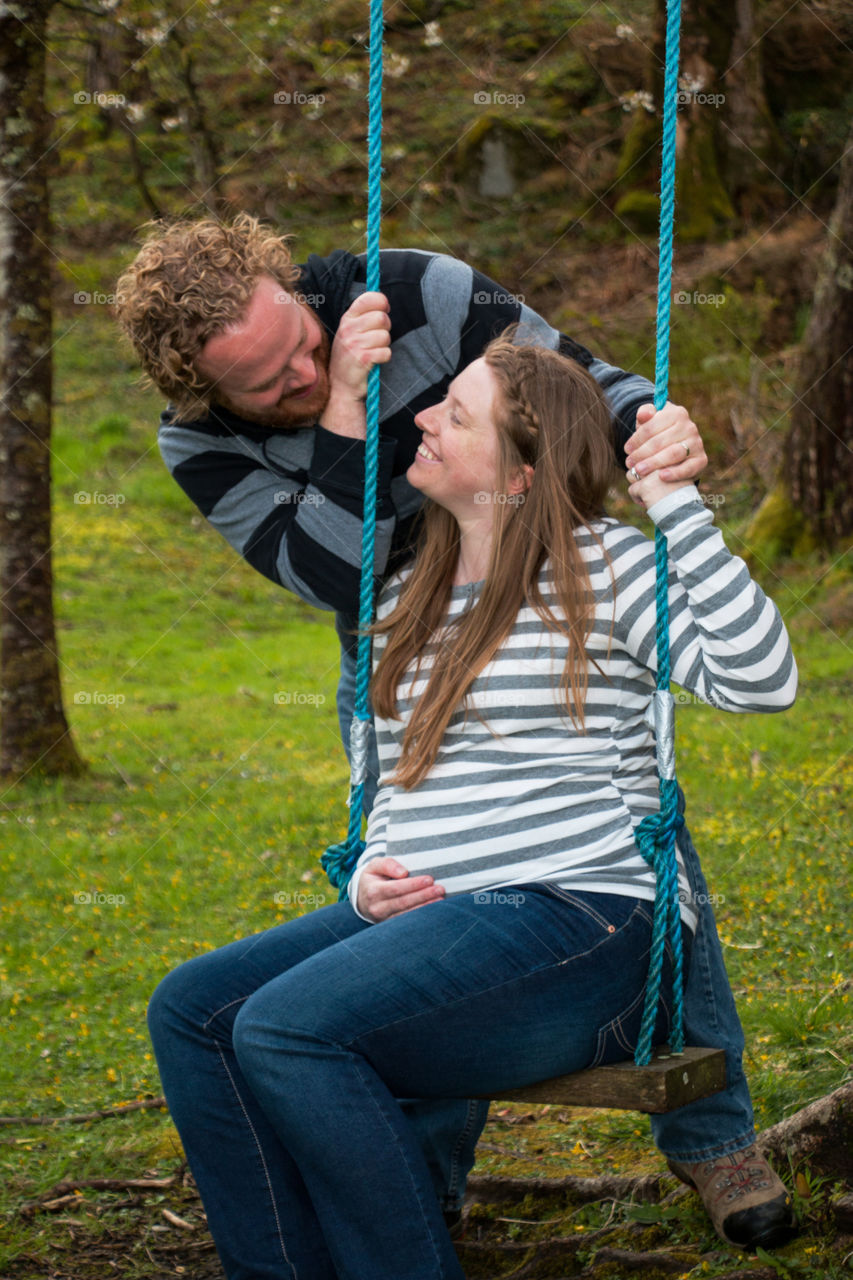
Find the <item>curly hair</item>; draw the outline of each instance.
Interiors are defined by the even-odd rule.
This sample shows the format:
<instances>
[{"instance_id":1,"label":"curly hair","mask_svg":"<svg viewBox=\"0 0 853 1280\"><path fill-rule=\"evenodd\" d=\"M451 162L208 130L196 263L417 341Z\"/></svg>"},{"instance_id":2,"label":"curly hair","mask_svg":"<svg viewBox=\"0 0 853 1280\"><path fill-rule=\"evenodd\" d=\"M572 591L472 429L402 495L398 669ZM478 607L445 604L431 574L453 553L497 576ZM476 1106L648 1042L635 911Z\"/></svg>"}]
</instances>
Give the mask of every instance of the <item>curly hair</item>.
<instances>
[{"instance_id":1,"label":"curly hair","mask_svg":"<svg viewBox=\"0 0 853 1280\"><path fill-rule=\"evenodd\" d=\"M228 224L212 218L178 221L165 228L158 222L130 267L119 278L116 289L116 313L121 328L133 346L147 376L172 402L177 421L192 421L206 416L215 384L201 375L194 362L209 338L240 319L245 312L260 276L270 276L292 295L301 272L292 259L287 236L278 235L245 212Z\"/></svg>"}]
</instances>

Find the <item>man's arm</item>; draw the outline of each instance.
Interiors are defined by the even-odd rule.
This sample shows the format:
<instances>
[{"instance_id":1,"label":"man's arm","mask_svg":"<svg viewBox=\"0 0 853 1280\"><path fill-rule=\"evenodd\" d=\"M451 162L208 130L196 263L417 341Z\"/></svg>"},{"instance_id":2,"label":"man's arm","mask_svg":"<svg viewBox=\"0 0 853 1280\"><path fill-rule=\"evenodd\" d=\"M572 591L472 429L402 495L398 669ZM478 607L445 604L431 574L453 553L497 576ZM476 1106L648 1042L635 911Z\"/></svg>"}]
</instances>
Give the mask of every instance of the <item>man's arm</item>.
<instances>
[{"instance_id":1,"label":"man's arm","mask_svg":"<svg viewBox=\"0 0 853 1280\"><path fill-rule=\"evenodd\" d=\"M210 523L252 567L314 606L346 612L356 608L359 592L365 443L318 427L288 431L246 427L218 425L215 416L200 424L175 424L167 410L161 420L158 442L163 460L177 482ZM376 542L376 573L379 577L385 569L396 517L390 494L395 441L380 440Z\"/></svg>"}]
</instances>

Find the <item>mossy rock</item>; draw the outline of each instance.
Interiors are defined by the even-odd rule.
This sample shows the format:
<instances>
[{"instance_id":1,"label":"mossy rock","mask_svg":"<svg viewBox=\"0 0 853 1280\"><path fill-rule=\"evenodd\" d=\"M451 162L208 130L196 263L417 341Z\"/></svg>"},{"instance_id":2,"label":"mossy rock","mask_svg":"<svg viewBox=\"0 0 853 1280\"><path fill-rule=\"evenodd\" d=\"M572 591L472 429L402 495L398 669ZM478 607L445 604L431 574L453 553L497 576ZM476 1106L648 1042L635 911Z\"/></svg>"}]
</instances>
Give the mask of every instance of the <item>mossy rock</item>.
<instances>
[{"instance_id":1,"label":"mossy rock","mask_svg":"<svg viewBox=\"0 0 853 1280\"><path fill-rule=\"evenodd\" d=\"M484 198L508 198L516 194L521 185L553 166L553 148L562 137L562 130L555 122L520 114L514 104L503 100L513 97L498 90L482 90L483 96L490 95L495 99L493 109L486 111L460 141L449 157L453 178Z\"/></svg>"},{"instance_id":2,"label":"mossy rock","mask_svg":"<svg viewBox=\"0 0 853 1280\"><path fill-rule=\"evenodd\" d=\"M621 197L614 208L616 216L633 229L643 234L653 234L658 230L660 214L659 207L659 197L651 192L641 191L632 191Z\"/></svg>"},{"instance_id":3,"label":"mossy rock","mask_svg":"<svg viewBox=\"0 0 853 1280\"><path fill-rule=\"evenodd\" d=\"M807 555L816 548L816 543L801 513L793 505L786 491L780 486L768 492L743 535L746 547L744 558L748 564L757 557L765 562L783 557Z\"/></svg>"}]
</instances>

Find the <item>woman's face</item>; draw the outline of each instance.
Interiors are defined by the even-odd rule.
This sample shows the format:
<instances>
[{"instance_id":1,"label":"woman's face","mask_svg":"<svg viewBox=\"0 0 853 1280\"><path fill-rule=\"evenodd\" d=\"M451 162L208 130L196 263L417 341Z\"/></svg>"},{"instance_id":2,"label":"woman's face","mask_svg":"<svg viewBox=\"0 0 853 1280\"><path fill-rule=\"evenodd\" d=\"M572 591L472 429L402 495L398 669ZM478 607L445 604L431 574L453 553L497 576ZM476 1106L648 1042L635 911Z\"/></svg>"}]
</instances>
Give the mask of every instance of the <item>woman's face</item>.
<instances>
[{"instance_id":1,"label":"woman's face","mask_svg":"<svg viewBox=\"0 0 853 1280\"><path fill-rule=\"evenodd\" d=\"M413 486L447 509L459 519L474 516L491 518L494 503L502 500L497 496L499 461L498 436L494 421L494 409L498 388L492 370L482 357L469 365L450 383L444 400L416 414L415 423L423 432L423 438L406 476Z\"/></svg>"}]
</instances>

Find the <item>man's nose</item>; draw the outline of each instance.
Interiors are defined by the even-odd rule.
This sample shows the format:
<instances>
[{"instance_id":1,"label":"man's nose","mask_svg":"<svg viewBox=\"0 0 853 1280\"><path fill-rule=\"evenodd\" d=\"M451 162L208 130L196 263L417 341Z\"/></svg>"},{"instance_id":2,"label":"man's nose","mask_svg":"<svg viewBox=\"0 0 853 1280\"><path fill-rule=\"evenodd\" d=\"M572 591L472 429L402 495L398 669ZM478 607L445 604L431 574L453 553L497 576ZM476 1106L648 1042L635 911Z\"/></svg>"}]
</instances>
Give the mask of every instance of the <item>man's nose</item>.
<instances>
[{"instance_id":1,"label":"man's nose","mask_svg":"<svg viewBox=\"0 0 853 1280\"><path fill-rule=\"evenodd\" d=\"M290 362L289 369L290 376L289 381L292 387L304 387L312 384L316 377L316 369L313 359L310 354L306 353L295 358Z\"/></svg>"}]
</instances>

